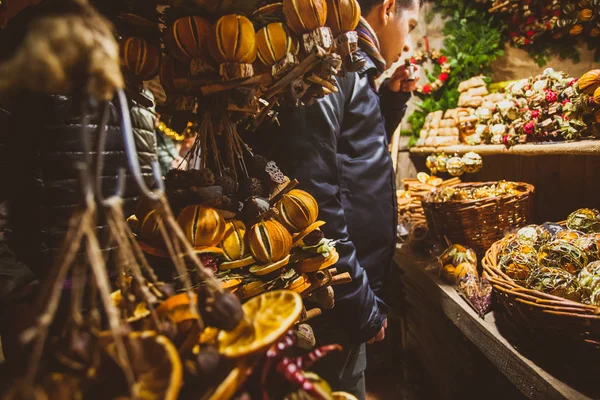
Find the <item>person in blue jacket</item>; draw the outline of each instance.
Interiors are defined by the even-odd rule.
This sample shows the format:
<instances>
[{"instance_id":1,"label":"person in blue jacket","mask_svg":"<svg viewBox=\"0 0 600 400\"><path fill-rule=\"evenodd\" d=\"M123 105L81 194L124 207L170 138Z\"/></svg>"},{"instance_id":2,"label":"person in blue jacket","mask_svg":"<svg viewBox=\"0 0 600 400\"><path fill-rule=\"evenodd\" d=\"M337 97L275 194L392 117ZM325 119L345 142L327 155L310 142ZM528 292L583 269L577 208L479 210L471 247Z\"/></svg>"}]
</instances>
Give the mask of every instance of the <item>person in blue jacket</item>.
<instances>
[{"instance_id":1,"label":"person in blue jacket","mask_svg":"<svg viewBox=\"0 0 600 400\"><path fill-rule=\"evenodd\" d=\"M387 322L387 307L380 297L395 249L397 219L395 189L395 176L388 148L390 138L404 116L407 102L416 86L416 81L408 80L408 70L402 65L377 89L374 80L399 59L406 48L406 39L417 23L420 0L359 0L363 16L357 28L360 50L367 62L360 71L336 78L339 90L307 107L283 109L279 115L280 126L266 128L267 132L256 133L262 144L257 150L277 162L283 171L300 182L299 188L306 190L316 198L320 207L319 218L327 223L322 229L327 237L338 240L336 248L340 255L337 271L351 273L352 283L335 287L335 308L324 313L315 323L315 334L319 344L340 343L345 347L342 353L330 355L317 365L318 372L337 390L344 390L365 399L366 344L384 339Z\"/></svg>"}]
</instances>

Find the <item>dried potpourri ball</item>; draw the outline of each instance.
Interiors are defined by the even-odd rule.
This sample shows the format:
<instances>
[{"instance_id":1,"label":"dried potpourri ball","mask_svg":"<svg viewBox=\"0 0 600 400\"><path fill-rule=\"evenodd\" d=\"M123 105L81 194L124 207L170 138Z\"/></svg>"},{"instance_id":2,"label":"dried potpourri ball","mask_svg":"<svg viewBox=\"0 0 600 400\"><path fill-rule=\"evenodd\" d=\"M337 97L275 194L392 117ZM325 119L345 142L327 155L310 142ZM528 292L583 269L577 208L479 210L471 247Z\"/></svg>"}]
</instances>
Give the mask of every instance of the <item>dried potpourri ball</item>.
<instances>
[{"instance_id":1,"label":"dried potpourri ball","mask_svg":"<svg viewBox=\"0 0 600 400\"><path fill-rule=\"evenodd\" d=\"M596 209L582 208L570 214L567 219L566 226L570 229L577 230L585 233L600 232L600 212Z\"/></svg>"},{"instance_id":2,"label":"dried potpourri ball","mask_svg":"<svg viewBox=\"0 0 600 400\"><path fill-rule=\"evenodd\" d=\"M215 183L215 176L213 172L207 168L203 168L199 169L194 169L187 171L190 173L191 179L194 185L202 187L213 186Z\"/></svg>"},{"instance_id":3,"label":"dried potpourri ball","mask_svg":"<svg viewBox=\"0 0 600 400\"><path fill-rule=\"evenodd\" d=\"M166 173L165 178L165 184L168 189L180 189L184 187L186 171L175 169L171 169Z\"/></svg>"},{"instance_id":4,"label":"dried potpourri ball","mask_svg":"<svg viewBox=\"0 0 600 400\"><path fill-rule=\"evenodd\" d=\"M228 175L222 175L224 176L220 176L215 179L215 185L217 185L223 187L223 193L229 195L236 193L238 185L235 179L232 177Z\"/></svg>"},{"instance_id":5,"label":"dried potpourri ball","mask_svg":"<svg viewBox=\"0 0 600 400\"><path fill-rule=\"evenodd\" d=\"M432 154L426 158L426 166L430 171L432 175L435 175L437 172L438 171L437 166L437 156Z\"/></svg>"},{"instance_id":6,"label":"dried potpourri ball","mask_svg":"<svg viewBox=\"0 0 600 400\"><path fill-rule=\"evenodd\" d=\"M460 176L465 172L463 159L459 157L452 157L447 161L446 166L447 172L452 176Z\"/></svg>"},{"instance_id":7,"label":"dried potpourri ball","mask_svg":"<svg viewBox=\"0 0 600 400\"><path fill-rule=\"evenodd\" d=\"M580 237L573 242L574 245L584 252L587 256L589 261L595 261L600 259L600 234L589 234Z\"/></svg>"},{"instance_id":8,"label":"dried potpourri ball","mask_svg":"<svg viewBox=\"0 0 600 400\"><path fill-rule=\"evenodd\" d=\"M550 236L552 240L556 239L558 234L565 229L562 225L550 222L547 222L541 225L541 226Z\"/></svg>"},{"instance_id":9,"label":"dried potpourri ball","mask_svg":"<svg viewBox=\"0 0 600 400\"><path fill-rule=\"evenodd\" d=\"M241 185L241 193L244 199L245 198L256 196L262 196L263 192L263 185L260 179L253 177L249 177L244 179Z\"/></svg>"},{"instance_id":10,"label":"dried potpourri ball","mask_svg":"<svg viewBox=\"0 0 600 400\"><path fill-rule=\"evenodd\" d=\"M500 257L498 264L498 267L507 275L516 281L521 283L525 283L533 270L537 268L538 262L538 255L536 250L529 244L524 243L510 249L510 251L504 251Z\"/></svg>"},{"instance_id":11,"label":"dried potpourri ball","mask_svg":"<svg viewBox=\"0 0 600 400\"><path fill-rule=\"evenodd\" d=\"M582 232L570 229L564 229L557 234L555 240L560 240L572 243L584 235Z\"/></svg>"},{"instance_id":12,"label":"dried potpourri ball","mask_svg":"<svg viewBox=\"0 0 600 400\"><path fill-rule=\"evenodd\" d=\"M251 173L258 176L264 173L268 162L269 162L268 159L261 155L253 155L249 161L248 166Z\"/></svg>"},{"instance_id":13,"label":"dried potpourri ball","mask_svg":"<svg viewBox=\"0 0 600 400\"><path fill-rule=\"evenodd\" d=\"M596 306L600 306L600 261L594 261L583 268L577 276L577 280L581 287L583 292L582 297L582 301Z\"/></svg>"},{"instance_id":14,"label":"dried potpourri ball","mask_svg":"<svg viewBox=\"0 0 600 400\"><path fill-rule=\"evenodd\" d=\"M560 268L572 274L575 274L581 270L584 266L588 264L588 257L583 251L571 243L560 240L556 240L545 245L539 250L538 259L538 263L540 267Z\"/></svg>"},{"instance_id":15,"label":"dried potpourri ball","mask_svg":"<svg viewBox=\"0 0 600 400\"><path fill-rule=\"evenodd\" d=\"M517 240L522 243L527 243L538 249L543 245L552 240L549 233L541 227L537 225L530 225L517 230L516 236Z\"/></svg>"},{"instance_id":16,"label":"dried potpourri ball","mask_svg":"<svg viewBox=\"0 0 600 400\"><path fill-rule=\"evenodd\" d=\"M483 161L482 157L478 154L474 152L467 152L462 158L463 163L464 167L464 172L469 173L475 173L481 170L483 166Z\"/></svg>"},{"instance_id":17,"label":"dried potpourri ball","mask_svg":"<svg viewBox=\"0 0 600 400\"><path fill-rule=\"evenodd\" d=\"M576 301L581 300L582 289L576 277L563 269L550 267L540 267L540 268L533 270L527 282L527 287L535 290Z\"/></svg>"}]
</instances>

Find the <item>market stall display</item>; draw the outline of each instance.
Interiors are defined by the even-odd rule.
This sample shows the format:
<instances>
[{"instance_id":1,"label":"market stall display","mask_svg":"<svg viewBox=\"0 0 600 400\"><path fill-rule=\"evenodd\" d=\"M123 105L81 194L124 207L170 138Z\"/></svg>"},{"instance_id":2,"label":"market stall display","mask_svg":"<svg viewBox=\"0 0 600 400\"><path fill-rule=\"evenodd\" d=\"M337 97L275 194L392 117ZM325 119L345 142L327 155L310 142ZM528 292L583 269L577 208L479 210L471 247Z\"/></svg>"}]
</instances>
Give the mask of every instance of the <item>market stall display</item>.
<instances>
[{"instance_id":1,"label":"market stall display","mask_svg":"<svg viewBox=\"0 0 600 400\"><path fill-rule=\"evenodd\" d=\"M532 220L534 187L530 184L501 181L482 183L466 183L437 190L423 200L423 206L428 223L434 234L442 238L447 237L452 243L460 243L474 249L477 254L481 255L508 230L529 224Z\"/></svg>"},{"instance_id":2,"label":"market stall display","mask_svg":"<svg viewBox=\"0 0 600 400\"><path fill-rule=\"evenodd\" d=\"M594 99L594 93L600 84L597 79L598 75L596 70L590 71L578 79L571 77L564 73L548 68L541 75L511 82L499 93L488 93L485 83L481 77L475 77L460 84L458 89L460 96L458 103L461 108L447 111L445 115L456 115L452 124L458 127L460 134L460 142L468 145L489 144L502 144L508 147L521 143L555 141L569 141L596 136L598 123L595 118L598 107ZM417 146L436 147L455 145L454 141L434 139L439 133L435 131L431 138L431 120L437 128L440 124L436 117L442 114L440 110L428 115Z\"/></svg>"},{"instance_id":3,"label":"market stall display","mask_svg":"<svg viewBox=\"0 0 600 400\"><path fill-rule=\"evenodd\" d=\"M446 180L420 172L417 179L404 179L404 189L397 190L399 233L400 238L406 237L409 242L413 243L425 240L428 237L429 229L422 204L422 200L438 187L443 188L459 184L461 182L459 178L454 178Z\"/></svg>"},{"instance_id":4,"label":"market stall display","mask_svg":"<svg viewBox=\"0 0 600 400\"><path fill-rule=\"evenodd\" d=\"M598 300L598 260L600 256L599 250L598 223L600 219L600 212L592 209L581 209L572 213L565 222L559 224L549 223L524 227L493 244L487 252L482 264L493 285L502 310L516 324L534 331L541 330L558 334L581 344L600 345L600 328L597 315L600 311Z\"/></svg>"}]
</instances>

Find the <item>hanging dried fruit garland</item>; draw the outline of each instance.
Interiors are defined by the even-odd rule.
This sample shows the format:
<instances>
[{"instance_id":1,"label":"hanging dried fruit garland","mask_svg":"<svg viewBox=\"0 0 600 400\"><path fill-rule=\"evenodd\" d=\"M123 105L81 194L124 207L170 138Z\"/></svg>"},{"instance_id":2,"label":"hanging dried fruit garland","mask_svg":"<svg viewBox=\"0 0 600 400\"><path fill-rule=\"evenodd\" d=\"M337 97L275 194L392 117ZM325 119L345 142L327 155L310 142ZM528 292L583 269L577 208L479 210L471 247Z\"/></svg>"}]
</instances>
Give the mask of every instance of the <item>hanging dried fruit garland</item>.
<instances>
[{"instance_id":1,"label":"hanging dried fruit garland","mask_svg":"<svg viewBox=\"0 0 600 400\"><path fill-rule=\"evenodd\" d=\"M276 164L255 153L244 142L238 132L238 126L254 128L266 120L276 120L276 107L283 104L304 105L337 90L334 76L358 69L365 62L357 53L357 37L354 31L360 16L360 9L356 0L314 0L303 2L287 0L282 3L268 4L245 14L224 12L209 2L199 5L183 2L166 8L161 16L164 28L161 34L164 50L159 73L160 81L167 95L167 104L162 114L170 113L177 125L187 124L196 134L196 140L185 159L186 170L171 170L166 175L167 195L180 224L205 265L212 269L227 289L246 299L268 290L286 288L301 293L322 308L330 308L334 305L331 285L349 280L346 275L336 275L335 269L329 269L338 259L333 242L325 238L319 228L317 203L308 193L293 189L295 184L280 171ZM165 249L157 232L158 220L141 207L134 221L144 250L155 255L165 255ZM154 69L147 56L159 57L142 46L129 49L136 41L125 39L127 54L136 54L139 58L130 60L124 67L132 72Z\"/></svg>"}]
</instances>

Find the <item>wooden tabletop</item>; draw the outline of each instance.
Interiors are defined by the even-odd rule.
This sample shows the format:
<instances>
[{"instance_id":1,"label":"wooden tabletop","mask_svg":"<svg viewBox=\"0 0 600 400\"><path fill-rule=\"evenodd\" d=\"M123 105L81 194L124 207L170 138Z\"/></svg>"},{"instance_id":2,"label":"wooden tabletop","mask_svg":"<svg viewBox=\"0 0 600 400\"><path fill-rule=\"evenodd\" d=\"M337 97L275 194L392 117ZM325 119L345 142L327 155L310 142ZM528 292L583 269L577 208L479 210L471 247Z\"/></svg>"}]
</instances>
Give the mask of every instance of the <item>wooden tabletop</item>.
<instances>
[{"instance_id":1,"label":"wooden tabletop","mask_svg":"<svg viewBox=\"0 0 600 400\"><path fill-rule=\"evenodd\" d=\"M503 145L478 145L474 146L464 145L459 145L439 147L412 147L409 153L417 155L425 155L444 152L448 154L463 154L469 152L475 152L481 155L500 155L502 154L528 156L553 155L600 155L600 140L580 140L582 141L517 144L509 148Z\"/></svg>"},{"instance_id":2,"label":"wooden tabletop","mask_svg":"<svg viewBox=\"0 0 600 400\"><path fill-rule=\"evenodd\" d=\"M398 247L395 257L395 262L412 284L417 284L420 290L426 295L438 302L445 315L491 362L522 393L530 399L586 399L599 398L598 393L591 396L584 394L550 373L522 354L500 333L494 313L488 313L483 320L479 317L458 293L454 286L447 284L440 279L437 273L437 264L435 260L417 256L406 247ZM600 386L596 380L595 385Z\"/></svg>"}]
</instances>

